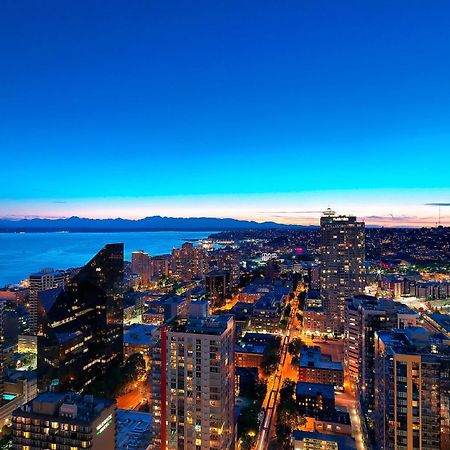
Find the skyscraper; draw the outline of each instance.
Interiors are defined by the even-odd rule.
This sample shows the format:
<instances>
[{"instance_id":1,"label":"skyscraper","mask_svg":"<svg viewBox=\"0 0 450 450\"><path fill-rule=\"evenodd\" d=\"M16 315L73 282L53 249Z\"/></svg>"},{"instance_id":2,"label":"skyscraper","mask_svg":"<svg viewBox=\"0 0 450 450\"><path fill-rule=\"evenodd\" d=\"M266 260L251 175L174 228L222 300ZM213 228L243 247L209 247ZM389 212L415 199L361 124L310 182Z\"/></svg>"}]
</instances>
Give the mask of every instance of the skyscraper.
<instances>
[{"instance_id":1,"label":"skyscraper","mask_svg":"<svg viewBox=\"0 0 450 450\"><path fill-rule=\"evenodd\" d=\"M120 362L122 358L123 334L123 244L108 244L62 288L49 291L49 295L41 299L40 304L38 347L38 376L41 389L49 386L52 382L67 390L82 391L99 376L105 375L107 368L115 362Z\"/></svg>"},{"instance_id":2,"label":"skyscraper","mask_svg":"<svg viewBox=\"0 0 450 450\"><path fill-rule=\"evenodd\" d=\"M51 289L64 286L65 278L65 271L56 271L53 269L43 269L39 272L30 274L29 279L30 290L29 291L29 322L30 334L34 336L37 334L38 312L38 296L40 292Z\"/></svg>"},{"instance_id":3,"label":"skyscraper","mask_svg":"<svg viewBox=\"0 0 450 450\"><path fill-rule=\"evenodd\" d=\"M163 450L207 450L211 449L230 450L235 449L234 390L234 339L235 329L233 316L207 316L199 317L197 313L197 317L162 326L157 360L153 360L152 375L152 396L151 403L154 420L152 443L154 449Z\"/></svg>"},{"instance_id":4,"label":"skyscraper","mask_svg":"<svg viewBox=\"0 0 450 450\"><path fill-rule=\"evenodd\" d=\"M363 222L358 222L354 216L338 216L332 211L328 209L321 218L320 239L321 274L321 293L325 313L334 325L334 331L341 334L344 330L345 312L345 300L362 292L365 285L365 226Z\"/></svg>"},{"instance_id":5,"label":"skyscraper","mask_svg":"<svg viewBox=\"0 0 450 450\"><path fill-rule=\"evenodd\" d=\"M384 330L391 330L395 328L404 328L408 326L415 326L419 316L417 312L411 310L407 306L389 299L380 299L366 295L358 295L346 301L345 341L344 346L344 361L346 373L352 381L353 386L358 390L366 416L371 424L374 405L374 369L375 333Z\"/></svg>"},{"instance_id":6,"label":"skyscraper","mask_svg":"<svg viewBox=\"0 0 450 450\"><path fill-rule=\"evenodd\" d=\"M450 392L450 342L447 336L440 334L431 334L422 327L410 327L401 330L383 331L376 333L375 348L375 425L376 449L383 450L420 449L425 450L448 450L450 446L449 412Z\"/></svg>"}]
</instances>

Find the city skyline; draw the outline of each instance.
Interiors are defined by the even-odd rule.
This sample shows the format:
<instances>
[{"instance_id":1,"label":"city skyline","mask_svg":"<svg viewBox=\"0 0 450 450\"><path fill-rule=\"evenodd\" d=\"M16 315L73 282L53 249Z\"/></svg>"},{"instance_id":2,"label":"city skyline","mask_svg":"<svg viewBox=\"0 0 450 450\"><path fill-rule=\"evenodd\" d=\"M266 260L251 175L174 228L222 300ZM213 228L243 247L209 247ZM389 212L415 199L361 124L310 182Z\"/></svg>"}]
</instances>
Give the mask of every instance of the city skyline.
<instances>
[{"instance_id":1,"label":"city skyline","mask_svg":"<svg viewBox=\"0 0 450 450\"><path fill-rule=\"evenodd\" d=\"M5 0L0 17L0 37L3 68L0 72L0 315L0 448L15 450L47 449L56 450L337 450L450 450L450 179L445 171L450 164L450 1L376 0L197 1L95 0L84 2Z\"/></svg>"},{"instance_id":2,"label":"city skyline","mask_svg":"<svg viewBox=\"0 0 450 450\"><path fill-rule=\"evenodd\" d=\"M0 35L5 43L4 61L9 70L0 73L1 105L0 144L5 169L0 178L0 216L87 217L204 216L245 218L259 221L274 220L283 223L318 223L319 214L298 213L294 211L322 211L329 206L344 213L355 214L369 224L415 226L436 224L439 211L424 204L450 201L450 186L442 171L450 161L449 107L450 31L447 27L450 5L441 1L428 5L407 2L367 4L325 1L322 8L290 1L280 5L211 4L202 2L188 6L178 2L169 5L140 3L124 10L117 0L105 5L94 1L86 9L50 1L47 5L20 5L10 1L5 7ZM441 217L443 224L450 224L450 215L443 207Z\"/></svg>"},{"instance_id":3,"label":"city skyline","mask_svg":"<svg viewBox=\"0 0 450 450\"><path fill-rule=\"evenodd\" d=\"M194 196L171 196L154 198L96 199L43 200L36 202L36 199L24 201L19 209L16 201L0 201L2 208L0 218L15 220L39 218L56 219L74 217L101 219L112 219L119 218L135 220L155 216L183 218L209 217L214 218L231 218L241 220L252 220L258 222L272 221L277 223L291 225L319 225L321 213L330 208L341 214L350 214L356 216L370 226L408 227L434 226L439 225L450 226L450 203L445 201L450 195L444 190L429 190L425 192L418 190L386 190L352 191L352 195L343 191L334 194L333 201L327 201L330 197L327 192L312 192L284 194L224 195L217 197L212 195ZM46 213L41 213L44 206ZM384 198L384 203L378 203Z\"/></svg>"}]
</instances>

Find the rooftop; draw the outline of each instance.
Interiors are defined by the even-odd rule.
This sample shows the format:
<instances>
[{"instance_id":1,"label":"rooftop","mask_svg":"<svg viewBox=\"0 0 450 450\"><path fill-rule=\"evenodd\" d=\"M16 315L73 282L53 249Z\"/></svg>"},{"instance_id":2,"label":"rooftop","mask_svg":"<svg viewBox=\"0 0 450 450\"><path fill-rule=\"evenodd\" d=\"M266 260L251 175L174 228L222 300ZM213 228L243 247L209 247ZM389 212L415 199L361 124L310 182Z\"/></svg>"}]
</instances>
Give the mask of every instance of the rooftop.
<instances>
[{"instance_id":1,"label":"rooftop","mask_svg":"<svg viewBox=\"0 0 450 450\"><path fill-rule=\"evenodd\" d=\"M317 290L311 289L307 292L307 294L306 298L309 299L315 299L317 300L321 298L320 291L321 290Z\"/></svg>"},{"instance_id":2,"label":"rooftop","mask_svg":"<svg viewBox=\"0 0 450 450\"><path fill-rule=\"evenodd\" d=\"M98 417L105 409L114 405L116 401L96 397L89 395L82 395L73 393L49 392L45 392L40 394L33 400L24 405L12 414L15 415L29 417L43 416L44 417L63 417L65 422L90 423Z\"/></svg>"},{"instance_id":3,"label":"rooftop","mask_svg":"<svg viewBox=\"0 0 450 450\"><path fill-rule=\"evenodd\" d=\"M352 450L356 449L355 443L354 439L350 438L350 437L331 434L326 434L322 433L305 431L295 430L293 433L293 437L295 441L299 441L312 440L328 442L333 443L337 443L339 450Z\"/></svg>"},{"instance_id":4,"label":"rooftop","mask_svg":"<svg viewBox=\"0 0 450 450\"><path fill-rule=\"evenodd\" d=\"M133 449L138 450L145 450L150 439L150 426L152 419L150 414L131 410L117 409L116 412L116 425L117 429L116 444L116 450L129 450Z\"/></svg>"},{"instance_id":5,"label":"rooftop","mask_svg":"<svg viewBox=\"0 0 450 450\"><path fill-rule=\"evenodd\" d=\"M314 346L304 346L302 349L299 363L300 367L308 368L309 367L328 370L334 370L343 371L343 364L340 362L333 362L330 355L322 354L320 347Z\"/></svg>"},{"instance_id":6,"label":"rooftop","mask_svg":"<svg viewBox=\"0 0 450 450\"><path fill-rule=\"evenodd\" d=\"M265 350L267 346L262 344L244 343L238 343L235 348L235 352L245 353L249 353L263 355Z\"/></svg>"},{"instance_id":7,"label":"rooftop","mask_svg":"<svg viewBox=\"0 0 450 450\"><path fill-rule=\"evenodd\" d=\"M45 268L43 269L42 269L38 272L32 273L28 276L31 278L39 278L45 275L62 276L66 275L64 274L66 273L62 270L56 270L52 268Z\"/></svg>"},{"instance_id":8,"label":"rooftop","mask_svg":"<svg viewBox=\"0 0 450 450\"><path fill-rule=\"evenodd\" d=\"M429 314L428 317L437 325L440 330L446 333L450 333L450 315L446 314L436 313L432 313L434 314Z\"/></svg>"},{"instance_id":9,"label":"rooftop","mask_svg":"<svg viewBox=\"0 0 450 450\"><path fill-rule=\"evenodd\" d=\"M232 327L233 319L233 315L225 314L227 315L214 316L210 316L202 318L191 318L174 323L171 331L176 332L180 332L198 334L220 335L224 333L227 329Z\"/></svg>"},{"instance_id":10,"label":"rooftop","mask_svg":"<svg viewBox=\"0 0 450 450\"><path fill-rule=\"evenodd\" d=\"M184 302L186 302L186 298L176 295L174 295L164 300L164 304L180 304Z\"/></svg>"},{"instance_id":11,"label":"rooftop","mask_svg":"<svg viewBox=\"0 0 450 450\"><path fill-rule=\"evenodd\" d=\"M133 324L124 328L123 340L124 344L133 345L146 345L150 344L153 338L153 332L157 327L153 325L141 324Z\"/></svg>"},{"instance_id":12,"label":"rooftop","mask_svg":"<svg viewBox=\"0 0 450 450\"><path fill-rule=\"evenodd\" d=\"M267 333L246 332L240 340L241 342L248 343L273 344L279 337L275 335Z\"/></svg>"},{"instance_id":13,"label":"rooftop","mask_svg":"<svg viewBox=\"0 0 450 450\"><path fill-rule=\"evenodd\" d=\"M404 329L396 329L388 331L382 331L376 332L379 338L387 348L388 353L393 354L417 354L434 356L438 356L439 354L450 355L449 337L442 333L431 333L422 327L408 327Z\"/></svg>"},{"instance_id":14,"label":"rooftop","mask_svg":"<svg viewBox=\"0 0 450 450\"><path fill-rule=\"evenodd\" d=\"M329 384L313 383L301 382L297 382L296 387L296 395L301 396L322 395L322 397L330 399L334 399L335 397L334 387Z\"/></svg>"}]
</instances>

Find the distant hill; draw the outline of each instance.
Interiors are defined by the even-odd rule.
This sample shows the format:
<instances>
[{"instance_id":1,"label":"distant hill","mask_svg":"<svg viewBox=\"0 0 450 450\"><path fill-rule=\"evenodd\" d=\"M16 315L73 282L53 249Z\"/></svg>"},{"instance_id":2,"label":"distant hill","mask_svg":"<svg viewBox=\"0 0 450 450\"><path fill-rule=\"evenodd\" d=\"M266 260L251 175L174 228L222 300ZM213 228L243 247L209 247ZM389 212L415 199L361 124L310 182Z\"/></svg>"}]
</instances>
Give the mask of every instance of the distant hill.
<instances>
[{"instance_id":1,"label":"distant hill","mask_svg":"<svg viewBox=\"0 0 450 450\"><path fill-rule=\"evenodd\" d=\"M273 222L259 222L226 218L210 218L206 217L190 218L178 218L154 216L136 220L132 220L119 218L113 219L98 219L82 218L74 216L73 217L61 219L49 219L41 218L14 220L6 218L0 219L0 232L27 232L50 231L71 231L75 232L112 231L221 231L253 229L308 228L298 225L286 225Z\"/></svg>"}]
</instances>

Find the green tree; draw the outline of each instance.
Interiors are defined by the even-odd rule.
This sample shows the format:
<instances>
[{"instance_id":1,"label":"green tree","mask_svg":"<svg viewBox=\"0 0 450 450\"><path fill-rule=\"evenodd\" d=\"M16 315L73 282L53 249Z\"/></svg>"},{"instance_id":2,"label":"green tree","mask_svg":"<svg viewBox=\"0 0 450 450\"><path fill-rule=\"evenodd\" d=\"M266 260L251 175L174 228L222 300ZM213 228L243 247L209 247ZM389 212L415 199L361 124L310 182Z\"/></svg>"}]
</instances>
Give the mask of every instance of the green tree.
<instances>
[{"instance_id":1,"label":"green tree","mask_svg":"<svg viewBox=\"0 0 450 450\"><path fill-rule=\"evenodd\" d=\"M300 409L296 402L294 397L296 383L290 380L286 380L280 390L280 399L278 409L276 430L277 428L277 440L280 445L288 445L293 430L298 429L304 425L306 421L300 413Z\"/></svg>"},{"instance_id":2,"label":"green tree","mask_svg":"<svg viewBox=\"0 0 450 450\"><path fill-rule=\"evenodd\" d=\"M255 440L253 437L247 434L246 434L241 437L241 444L240 446L241 450L251 450L253 446L253 444Z\"/></svg>"},{"instance_id":3,"label":"green tree","mask_svg":"<svg viewBox=\"0 0 450 450\"><path fill-rule=\"evenodd\" d=\"M296 356L298 357L300 353L303 346L303 341L300 339L302 338L294 338L288 345L288 351L292 356Z\"/></svg>"},{"instance_id":4,"label":"green tree","mask_svg":"<svg viewBox=\"0 0 450 450\"><path fill-rule=\"evenodd\" d=\"M140 353L135 353L130 355L124 365L123 370L123 376L125 377L125 381L128 383L138 380L145 375L146 371L146 366L144 356Z\"/></svg>"},{"instance_id":5,"label":"green tree","mask_svg":"<svg viewBox=\"0 0 450 450\"><path fill-rule=\"evenodd\" d=\"M277 422L276 427L277 443L279 446L279 448L287 447L290 445L290 441L292 432L292 430L289 425L279 422Z\"/></svg>"},{"instance_id":6,"label":"green tree","mask_svg":"<svg viewBox=\"0 0 450 450\"><path fill-rule=\"evenodd\" d=\"M280 359L278 352L278 350L272 347L268 347L264 352L262 361L261 366L263 371L265 375L269 375L273 373L279 363Z\"/></svg>"},{"instance_id":7,"label":"green tree","mask_svg":"<svg viewBox=\"0 0 450 450\"><path fill-rule=\"evenodd\" d=\"M292 308L290 304L288 304L285 309L284 312L284 317L286 318L290 317L291 312Z\"/></svg>"}]
</instances>

